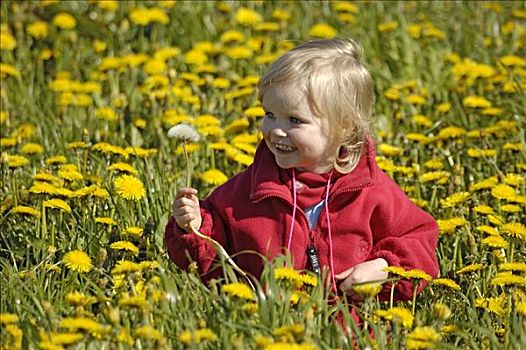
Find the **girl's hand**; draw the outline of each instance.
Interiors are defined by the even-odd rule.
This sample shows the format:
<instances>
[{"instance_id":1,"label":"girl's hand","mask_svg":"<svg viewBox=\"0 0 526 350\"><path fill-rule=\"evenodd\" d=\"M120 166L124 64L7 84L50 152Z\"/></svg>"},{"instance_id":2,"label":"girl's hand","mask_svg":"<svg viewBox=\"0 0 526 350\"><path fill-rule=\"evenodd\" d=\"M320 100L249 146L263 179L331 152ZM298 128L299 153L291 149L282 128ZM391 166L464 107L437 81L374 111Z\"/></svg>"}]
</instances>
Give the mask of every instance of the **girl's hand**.
<instances>
[{"instance_id":1,"label":"girl's hand","mask_svg":"<svg viewBox=\"0 0 526 350\"><path fill-rule=\"evenodd\" d=\"M389 273L383 270L389 265L386 260L382 258L377 258L377 259L360 263L339 274L335 275L335 278L339 280L345 280L340 285L340 289L349 296L355 296L355 293L352 288L354 284L387 279Z\"/></svg>"},{"instance_id":2,"label":"girl's hand","mask_svg":"<svg viewBox=\"0 0 526 350\"><path fill-rule=\"evenodd\" d=\"M187 232L191 232L189 224L192 224L194 228L198 230L202 223L202 218L200 212L199 201L197 195L197 190L193 188L183 188L178 191L175 200L172 205L173 215L179 227L180 227Z\"/></svg>"}]
</instances>

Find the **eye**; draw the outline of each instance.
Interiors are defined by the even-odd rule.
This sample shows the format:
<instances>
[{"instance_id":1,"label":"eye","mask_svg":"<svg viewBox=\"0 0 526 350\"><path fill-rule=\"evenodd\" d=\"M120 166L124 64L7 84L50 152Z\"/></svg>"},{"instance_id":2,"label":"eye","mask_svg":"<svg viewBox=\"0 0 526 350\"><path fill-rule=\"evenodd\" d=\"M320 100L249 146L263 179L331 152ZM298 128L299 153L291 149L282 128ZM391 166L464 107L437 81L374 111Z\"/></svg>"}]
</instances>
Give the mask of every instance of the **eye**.
<instances>
[{"instance_id":1,"label":"eye","mask_svg":"<svg viewBox=\"0 0 526 350\"><path fill-rule=\"evenodd\" d=\"M302 120L301 120L296 117L291 116L290 118L289 116L289 122L292 124L301 124L303 123Z\"/></svg>"},{"instance_id":2,"label":"eye","mask_svg":"<svg viewBox=\"0 0 526 350\"><path fill-rule=\"evenodd\" d=\"M275 118L273 113L271 112L266 111L265 114L265 118L269 119L273 119Z\"/></svg>"}]
</instances>

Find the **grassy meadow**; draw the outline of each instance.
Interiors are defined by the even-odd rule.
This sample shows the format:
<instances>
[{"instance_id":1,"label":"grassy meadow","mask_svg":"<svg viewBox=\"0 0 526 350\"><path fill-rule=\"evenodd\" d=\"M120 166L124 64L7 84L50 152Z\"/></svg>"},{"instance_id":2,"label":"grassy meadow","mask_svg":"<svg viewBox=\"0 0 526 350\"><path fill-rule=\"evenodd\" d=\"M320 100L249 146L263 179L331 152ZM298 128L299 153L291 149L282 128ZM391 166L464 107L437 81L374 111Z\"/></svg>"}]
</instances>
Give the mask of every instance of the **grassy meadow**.
<instances>
[{"instance_id":1,"label":"grassy meadow","mask_svg":"<svg viewBox=\"0 0 526 350\"><path fill-rule=\"evenodd\" d=\"M478 349L526 349L526 96L526 4L521 1L498 2L262 1L3 1L1 7L0 169L2 174L0 212L0 349ZM348 301L328 302L334 298L312 274L287 269L285 257L268 264L254 292L225 262L218 262L226 278L202 285L195 269L184 273L168 260L162 238L177 188L185 184L185 162L182 146L166 136L170 126L185 122L197 128L201 140L187 145L193 183L202 197L250 164L261 135L258 130L263 112L254 89L260 75L282 53L311 37L352 37L363 43L365 59L375 81L376 102L374 120L378 165L398 182L408 196L437 219L441 231L437 250L442 274L435 280L420 271L391 270L392 280L411 279L415 285L428 280L429 286L411 301L396 304L377 301L375 286L360 286L364 302L354 307L365 323L357 328L350 320Z\"/></svg>"}]
</instances>

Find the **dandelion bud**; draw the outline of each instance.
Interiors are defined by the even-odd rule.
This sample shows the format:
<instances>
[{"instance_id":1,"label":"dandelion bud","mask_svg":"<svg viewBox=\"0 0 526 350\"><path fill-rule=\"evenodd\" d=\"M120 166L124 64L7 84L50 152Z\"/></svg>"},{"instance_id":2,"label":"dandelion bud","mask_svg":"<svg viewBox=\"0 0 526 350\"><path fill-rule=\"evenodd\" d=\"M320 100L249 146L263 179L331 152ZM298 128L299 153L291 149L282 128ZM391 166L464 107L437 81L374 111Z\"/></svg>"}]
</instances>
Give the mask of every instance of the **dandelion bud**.
<instances>
[{"instance_id":1,"label":"dandelion bud","mask_svg":"<svg viewBox=\"0 0 526 350\"><path fill-rule=\"evenodd\" d=\"M108 254L106 249L102 248L100 248L96 257L96 265L101 268L106 259Z\"/></svg>"},{"instance_id":2,"label":"dandelion bud","mask_svg":"<svg viewBox=\"0 0 526 350\"><path fill-rule=\"evenodd\" d=\"M120 324L120 315L119 308L117 307L111 307L110 305L106 311L106 315L108 319L113 325L117 325Z\"/></svg>"},{"instance_id":3,"label":"dandelion bud","mask_svg":"<svg viewBox=\"0 0 526 350\"><path fill-rule=\"evenodd\" d=\"M437 303L433 305L433 311L437 317L441 320L446 320L450 318L452 313L450 309L447 305L441 303Z\"/></svg>"}]
</instances>

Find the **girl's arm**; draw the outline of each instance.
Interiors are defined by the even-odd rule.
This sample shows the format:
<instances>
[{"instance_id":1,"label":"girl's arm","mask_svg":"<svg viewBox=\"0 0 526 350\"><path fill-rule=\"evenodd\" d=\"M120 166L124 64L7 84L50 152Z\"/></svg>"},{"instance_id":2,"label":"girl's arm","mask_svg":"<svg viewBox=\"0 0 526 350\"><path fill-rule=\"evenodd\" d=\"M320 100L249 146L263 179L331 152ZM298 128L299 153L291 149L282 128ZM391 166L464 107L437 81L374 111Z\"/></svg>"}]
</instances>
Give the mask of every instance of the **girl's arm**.
<instances>
[{"instance_id":1,"label":"girl's arm","mask_svg":"<svg viewBox=\"0 0 526 350\"><path fill-rule=\"evenodd\" d=\"M412 269L419 269L434 277L438 276L439 268L436 253L436 248L438 237L438 227L434 218L414 204L396 184L384 172L380 177L386 188L382 195L382 199L371 222L371 228L373 232L373 249L367 260L382 258L386 260L389 266L400 266L407 270ZM403 280L397 283L395 289L395 300L409 300L413 294L413 281ZM382 296L387 299L390 293L390 283L385 286ZM422 280L419 286L419 292L427 283Z\"/></svg>"},{"instance_id":2,"label":"girl's arm","mask_svg":"<svg viewBox=\"0 0 526 350\"><path fill-rule=\"evenodd\" d=\"M217 253L212 245L201 238L192 233L187 233L187 231L180 226L185 227L190 222L202 233L211 237L222 245L228 251L228 241L223 221L217 210L212 196L203 201L197 202L197 207L193 200L196 193L183 194L186 199L181 200L179 193L174 204L174 213L170 218L166 226L164 236L169 257L181 268L187 270L191 262L197 262L198 271L203 279L206 280L220 275L220 270L209 271L218 260ZM198 213L192 212L197 208Z\"/></svg>"}]
</instances>

